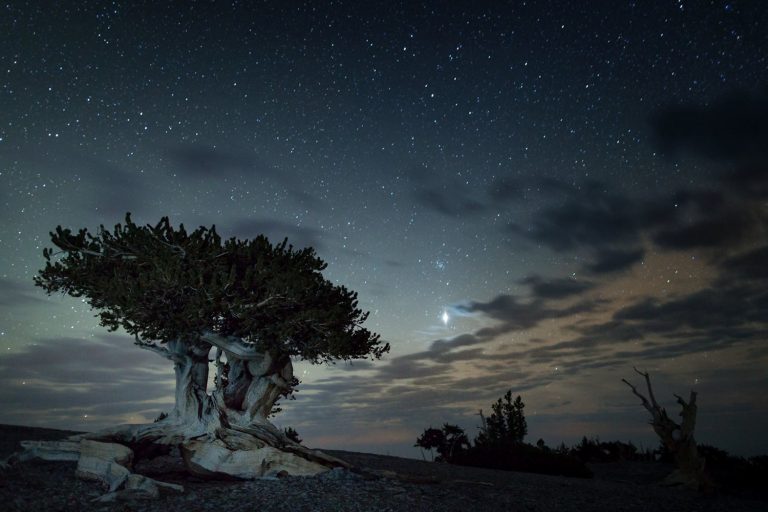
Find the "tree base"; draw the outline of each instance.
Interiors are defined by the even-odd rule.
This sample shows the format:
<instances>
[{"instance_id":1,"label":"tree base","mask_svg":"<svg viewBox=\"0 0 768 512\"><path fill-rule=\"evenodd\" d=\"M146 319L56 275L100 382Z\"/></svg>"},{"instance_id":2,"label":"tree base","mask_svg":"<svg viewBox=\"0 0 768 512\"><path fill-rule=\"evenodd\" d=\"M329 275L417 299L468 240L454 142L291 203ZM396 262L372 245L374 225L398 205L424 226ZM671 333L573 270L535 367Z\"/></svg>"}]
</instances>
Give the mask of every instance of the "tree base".
<instances>
[{"instance_id":1,"label":"tree base","mask_svg":"<svg viewBox=\"0 0 768 512\"><path fill-rule=\"evenodd\" d=\"M219 428L214 432L193 433L183 425L161 422L147 425L124 425L94 433L72 436L65 441L22 441L23 450L13 455L0 464L0 468L31 459L78 461L76 475L80 478L100 482L108 493L97 500L110 501L120 498L122 494L152 498L159 496L161 491L183 492L183 487L158 481L131 472L135 461L167 453L171 447L178 447L188 472L198 477L252 479L264 477L309 476L320 474L336 467L351 469L350 464L315 450L311 450L292 441L270 424L245 427Z\"/></svg>"}]
</instances>

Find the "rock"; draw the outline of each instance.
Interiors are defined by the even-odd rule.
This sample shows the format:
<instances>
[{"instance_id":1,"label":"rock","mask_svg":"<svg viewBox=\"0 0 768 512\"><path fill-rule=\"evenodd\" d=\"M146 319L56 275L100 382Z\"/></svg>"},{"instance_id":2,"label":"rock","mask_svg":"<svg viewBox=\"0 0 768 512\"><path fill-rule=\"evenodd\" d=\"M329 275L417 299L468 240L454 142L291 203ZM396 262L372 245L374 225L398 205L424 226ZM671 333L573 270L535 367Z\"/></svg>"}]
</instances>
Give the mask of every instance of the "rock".
<instances>
[{"instance_id":1,"label":"rock","mask_svg":"<svg viewBox=\"0 0 768 512\"><path fill-rule=\"evenodd\" d=\"M40 459L54 461L77 461L79 457L79 443L70 441L21 441L22 450L12 454L3 460L0 460L0 473L4 471L8 471L17 464L25 461L39 458Z\"/></svg>"},{"instance_id":2,"label":"rock","mask_svg":"<svg viewBox=\"0 0 768 512\"><path fill-rule=\"evenodd\" d=\"M188 470L194 474L207 477L227 475L243 479L250 479L264 477L276 476L281 473L293 476L306 476L319 474L328 471L328 467L284 451L269 446L265 446L247 450L229 450L221 440L203 442L192 441L182 446L182 453Z\"/></svg>"},{"instance_id":3,"label":"rock","mask_svg":"<svg viewBox=\"0 0 768 512\"><path fill-rule=\"evenodd\" d=\"M125 485L126 490L140 491L148 496L154 498L159 496L161 489L174 490L172 491L183 492L184 490L183 486L169 483L160 482L142 475L134 474L130 474L126 480Z\"/></svg>"},{"instance_id":4,"label":"rock","mask_svg":"<svg viewBox=\"0 0 768 512\"><path fill-rule=\"evenodd\" d=\"M131 473L129 469L134 453L126 446L114 443L106 443L88 440L81 440L80 445L80 454L76 474L80 479L93 480L100 482L108 488L109 492L113 492L121 486Z\"/></svg>"},{"instance_id":5,"label":"rock","mask_svg":"<svg viewBox=\"0 0 768 512\"><path fill-rule=\"evenodd\" d=\"M38 458L51 461L77 461L79 457L80 449L78 442L68 441L20 441L23 451L18 457L20 461L23 461Z\"/></svg>"}]
</instances>

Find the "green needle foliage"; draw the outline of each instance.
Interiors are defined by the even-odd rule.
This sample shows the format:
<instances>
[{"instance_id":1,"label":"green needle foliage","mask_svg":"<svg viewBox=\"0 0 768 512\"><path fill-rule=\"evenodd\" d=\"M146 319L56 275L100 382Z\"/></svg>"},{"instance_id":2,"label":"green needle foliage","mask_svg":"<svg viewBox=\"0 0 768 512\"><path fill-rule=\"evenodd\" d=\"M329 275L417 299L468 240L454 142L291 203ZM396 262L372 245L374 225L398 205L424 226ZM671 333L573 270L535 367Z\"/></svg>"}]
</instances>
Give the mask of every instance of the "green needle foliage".
<instances>
[{"instance_id":1,"label":"green needle foliage","mask_svg":"<svg viewBox=\"0 0 768 512\"><path fill-rule=\"evenodd\" d=\"M479 444L521 444L527 434L527 423L523 410L525 406L519 394L513 402L511 388L503 397L498 399L492 406L492 413L489 417L485 418L480 410L480 414L483 425L476 441Z\"/></svg>"},{"instance_id":2,"label":"green needle foliage","mask_svg":"<svg viewBox=\"0 0 768 512\"><path fill-rule=\"evenodd\" d=\"M50 237L58 251L44 249L45 267L33 280L49 294L59 292L83 298L97 311L102 325L113 331L121 327L141 341L151 340L163 343L176 339L198 342L204 332L237 337L275 355L296 356L314 363L365 358L380 358L390 347L380 342L379 336L362 327L369 314L357 308L357 293L333 284L321 275L327 264L317 257L313 248L295 249L286 240L274 246L262 235L250 240L222 239L213 227L200 227L189 234L182 224L175 230L165 216L155 225L138 226L128 213L124 225L118 224L110 231L101 226L95 235L82 228L76 233L59 225Z\"/></svg>"}]
</instances>

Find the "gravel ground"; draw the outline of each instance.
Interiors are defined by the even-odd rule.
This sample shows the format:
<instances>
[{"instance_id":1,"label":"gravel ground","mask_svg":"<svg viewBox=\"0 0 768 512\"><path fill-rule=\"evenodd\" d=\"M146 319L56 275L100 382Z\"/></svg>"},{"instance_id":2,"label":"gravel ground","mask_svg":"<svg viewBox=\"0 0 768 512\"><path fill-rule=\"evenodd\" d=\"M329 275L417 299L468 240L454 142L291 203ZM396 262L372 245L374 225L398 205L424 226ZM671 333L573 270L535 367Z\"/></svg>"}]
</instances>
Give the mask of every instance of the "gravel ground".
<instances>
[{"instance_id":1,"label":"gravel ground","mask_svg":"<svg viewBox=\"0 0 768 512\"><path fill-rule=\"evenodd\" d=\"M407 476L411 481L366 477L344 470L333 470L321 476L308 478L294 477L248 481L209 481L191 477L183 473L180 463L169 457L162 457L136 467L135 471L163 481L181 484L185 489L184 494L168 493L155 500L128 498L116 503L100 503L92 501L103 493L98 484L79 480L74 475L75 464L70 462L29 461L0 476L0 511L156 511L160 512L228 511L422 511L529 511L552 512L625 511L766 511L768 503L721 495L704 496L680 489L662 487L655 483L668 469L653 463L624 463L596 465L594 479L581 479L461 467L387 456L337 451L326 451L355 465L375 470L394 471ZM18 439L58 439L72 433L45 429L0 426L0 457L4 457L16 449Z\"/></svg>"}]
</instances>

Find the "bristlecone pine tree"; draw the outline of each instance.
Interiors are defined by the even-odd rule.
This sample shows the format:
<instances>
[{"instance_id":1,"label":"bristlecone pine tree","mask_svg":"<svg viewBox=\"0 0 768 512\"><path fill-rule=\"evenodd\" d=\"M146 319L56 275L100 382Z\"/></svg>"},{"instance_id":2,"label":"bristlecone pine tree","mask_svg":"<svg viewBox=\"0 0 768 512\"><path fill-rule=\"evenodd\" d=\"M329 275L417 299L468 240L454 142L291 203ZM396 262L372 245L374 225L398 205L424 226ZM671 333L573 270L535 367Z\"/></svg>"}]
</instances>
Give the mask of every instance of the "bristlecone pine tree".
<instances>
[{"instance_id":1,"label":"bristlecone pine tree","mask_svg":"<svg viewBox=\"0 0 768 512\"><path fill-rule=\"evenodd\" d=\"M263 235L250 240L222 239L213 228L200 227L189 234L182 224L175 230L164 216L157 225L138 226L127 214L124 225L117 224L112 232L101 226L96 234L57 227L51 238L58 251L44 249L46 264L34 281L49 294L60 292L84 299L97 311L102 325L113 331L121 328L134 337L136 346L156 353L173 362L176 380L175 405L168 417L147 425L128 425L88 435L87 439L124 444L138 453L150 453L155 445L179 446L189 470L198 474L223 473L243 477L282 473L313 474L344 462L300 446L267 420L277 399L291 393L298 382L293 375L291 357L315 363L365 358L380 358L390 347L361 325L369 315L357 308L357 293L325 280L321 273L327 266L311 248L296 250L284 241L273 246ZM207 390L209 362L215 362L215 389Z\"/></svg>"},{"instance_id":2,"label":"bristlecone pine tree","mask_svg":"<svg viewBox=\"0 0 768 512\"><path fill-rule=\"evenodd\" d=\"M651 385L649 373L633 369L644 378L648 392L648 399L644 396L626 379L621 380L630 387L634 395L640 398L643 406L651 415L652 419L650 423L656 433L666 448L673 456L677 467L665 480L666 485L680 485L704 491L711 490L712 483L704 472L705 460L698 452L697 444L694 437L697 408L696 401L697 393L691 390L688 402L678 395L674 395L682 409L680 413L683 421L679 424L671 419L664 408L657 403Z\"/></svg>"}]
</instances>

